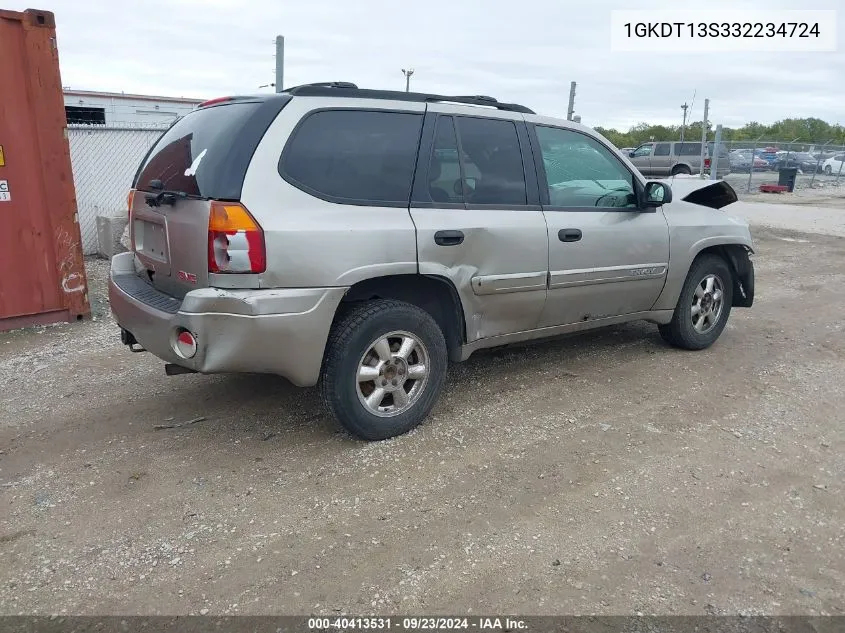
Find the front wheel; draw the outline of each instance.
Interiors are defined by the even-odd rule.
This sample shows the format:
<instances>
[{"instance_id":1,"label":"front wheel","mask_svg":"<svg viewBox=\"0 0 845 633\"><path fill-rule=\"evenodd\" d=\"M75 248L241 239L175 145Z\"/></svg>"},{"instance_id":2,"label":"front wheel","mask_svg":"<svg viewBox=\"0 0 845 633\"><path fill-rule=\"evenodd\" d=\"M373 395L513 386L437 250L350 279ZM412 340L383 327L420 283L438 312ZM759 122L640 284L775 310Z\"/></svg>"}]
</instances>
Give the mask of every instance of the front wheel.
<instances>
[{"instance_id":1,"label":"front wheel","mask_svg":"<svg viewBox=\"0 0 845 633\"><path fill-rule=\"evenodd\" d=\"M659 331L664 340L676 347L692 350L699 350L709 347L718 339L726 324L731 310L733 286L731 270L723 259L714 255L705 255L695 260L689 272L670 323L659 326Z\"/></svg>"},{"instance_id":2,"label":"front wheel","mask_svg":"<svg viewBox=\"0 0 845 633\"><path fill-rule=\"evenodd\" d=\"M329 337L320 380L318 387L325 405L336 420L351 433L365 440L382 440L402 434L419 425L428 415L438 399L445 383L448 361L444 335L430 314L415 306L395 300L377 300L357 305L336 322Z\"/></svg>"},{"instance_id":3,"label":"front wheel","mask_svg":"<svg viewBox=\"0 0 845 633\"><path fill-rule=\"evenodd\" d=\"M825 167L824 165L824 173L829 176L832 175L832 168L830 165L826 165Z\"/></svg>"}]
</instances>

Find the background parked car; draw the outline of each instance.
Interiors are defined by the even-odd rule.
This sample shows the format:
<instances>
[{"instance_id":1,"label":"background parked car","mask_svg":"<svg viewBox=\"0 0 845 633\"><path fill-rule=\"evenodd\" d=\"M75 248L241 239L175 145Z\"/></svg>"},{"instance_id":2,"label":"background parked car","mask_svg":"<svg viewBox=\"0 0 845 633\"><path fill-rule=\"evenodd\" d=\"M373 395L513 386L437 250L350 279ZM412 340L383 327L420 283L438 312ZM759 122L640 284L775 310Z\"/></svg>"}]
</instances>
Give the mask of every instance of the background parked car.
<instances>
[{"instance_id":1,"label":"background parked car","mask_svg":"<svg viewBox=\"0 0 845 633\"><path fill-rule=\"evenodd\" d=\"M798 168L803 172L807 172L814 173L820 164L817 158L808 152L782 152L774 162L774 167L778 169L783 168Z\"/></svg>"},{"instance_id":2,"label":"background parked car","mask_svg":"<svg viewBox=\"0 0 845 633\"><path fill-rule=\"evenodd\" d=\"M751 149L740 149L732 151L729 155L731 170L733 172L747 172L752 169L755 171L765 171L769 169L769 164L760 157L753 154Z\"/></svg>"},{"instance_id":3,"label":"background parked car","mask_svg":"<svg viewBox=\"0 0 845 633\"><path fill-rule=\"evenodd\" d=\"M845 154L838 154L824 161L822 167L822 171L828 175L838 175L845 172L843 169L843 162L845 162Z\"/></svg>"},{"instance_id":4,"label":"background parked car","mask_svg":"<svg viewBox=\"0 0 845 633\"><path fill-rule=\"evenodd\" d=\"M755 149L755 155L758 156L765 161L770 169L774 169L778 156L779 147L766 147L764 148Z\"/></svg>"},{"instance_id":5,"label":"background parked car","mask_svg":"<svg viewBox=\"0 0 845 633\"><path fill-rule=\"evenodd\" d=\"M701 142L649 142L641 145L629 154L631 162L645 175L658 177L682 174L692 174L701 172ZM717 169L717 175L720 179L731 172L730 158L726 147L721 144ZM705 169L710 167L709 161L714 155L714 143L710 142L707 146Z\"/></svg>"}]
</instances>

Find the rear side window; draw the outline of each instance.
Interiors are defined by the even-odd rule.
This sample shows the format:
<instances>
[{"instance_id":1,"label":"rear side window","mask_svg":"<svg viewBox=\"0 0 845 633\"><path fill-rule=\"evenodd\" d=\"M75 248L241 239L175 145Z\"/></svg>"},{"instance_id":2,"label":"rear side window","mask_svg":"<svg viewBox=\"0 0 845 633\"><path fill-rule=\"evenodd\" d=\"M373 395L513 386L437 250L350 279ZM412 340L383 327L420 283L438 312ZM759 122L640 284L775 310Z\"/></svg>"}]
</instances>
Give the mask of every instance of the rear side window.
<instances>
[{"instance_id":1,"label":"rear side window","mask_svg":"<svg viewBox=\"0 0 845 633\"><path fill-rule=\"evenodd\" d=\"M692 143L686 142L684 143L678 143L676 146L676 155L683 156L701 156L701 143Z\"/></svg>"},{"instance_id":2,"label":"rear side window","mask_svg":"<svg viewBox=\"0 0 845 633\"><path fill-rule=\"evenodd\" d=\"M456 117L461 147L464 173L464 190L467 203L504 206L517 205L526 205L527 201L525 177L521 151L515 124L511 121L470 117Z\"/></svg>"},{"instance_id":3,"label":"rear side window","mask_svg":"<svg viewBox=\"0 0 845 633\"><path fill-rule=\"evenodd\" d=\"M191 196L228 200L239 200L246 171L255 149L272 121L289 99L277 98L271 100L261 101L237 102L198 109L178 120L165 132L148 153L137 173L133 185L136 189L151 191L150 181L158 180L165 190L182 192Z\"/></svg>"},{"instance_id":4,"label":"rear side window","mask_svg":"<svg viewBox=\"0 0 845 633\"><path fill-rule=\"evenodd\" d=\"M285 180L307 193L330 201L351 204L379 204L387 206L408 206L423 118L422 114L380 111L348 110L326 110L316 112L304 119L285 148L280 161L280 173Z\"/></svg>"},{"instance_id":5,"label":"rear side window","mask_svg":"<svg viewBox=\"0 0 845 633\"><path fill-rule=\"evenodd\" d=\"M449 203L464 203L462 177L454 122L451 116L441 116L437 118L434 145L429 165L428 180L428 191L432 202Z\"/></svg>"},{"instance_id":6,"label":"rear side window","mask_svg":"<svg viewBox=\"0 0 845 633\"><path fill-rule=\"evenodd\" d=\"M654 146L653 156L668 156L670 153L670 143L659 143Z\"/></svg>"}]
</instances>

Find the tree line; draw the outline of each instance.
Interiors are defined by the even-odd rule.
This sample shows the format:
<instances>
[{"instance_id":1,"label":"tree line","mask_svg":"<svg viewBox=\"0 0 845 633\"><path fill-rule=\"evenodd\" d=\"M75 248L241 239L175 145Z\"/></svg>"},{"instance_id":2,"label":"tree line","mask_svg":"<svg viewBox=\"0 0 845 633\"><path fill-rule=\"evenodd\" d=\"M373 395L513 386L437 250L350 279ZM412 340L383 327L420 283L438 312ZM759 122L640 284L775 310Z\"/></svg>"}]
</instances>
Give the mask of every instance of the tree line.
<instances>
[{"instance_id":1,"label":"tree line","mask_svg":"<svg viewBox=\"0 0 845 633\"><path fill-rule=\"evenodd\" d=\"M726 142L746 141L777 141L784 143L794 141L799 144L818 145L830 142L831 145L845 145L845 126L838 124L830 124L818 118L807 118L799 119L787 118L769 125L751 122L739 128L722 127L722 140ZM635 147L645 142L675 140L680 138L681 126L652 125L645 123L640 123L623 132L610 128L597 127L594 129L607 138L617 147ZM685 131L685 141L700 141L702 132L702 123L699 121L688 124ZM714 140L715 127L711 122L708 126L708 140Z\"/></svg>"}]
</instances>

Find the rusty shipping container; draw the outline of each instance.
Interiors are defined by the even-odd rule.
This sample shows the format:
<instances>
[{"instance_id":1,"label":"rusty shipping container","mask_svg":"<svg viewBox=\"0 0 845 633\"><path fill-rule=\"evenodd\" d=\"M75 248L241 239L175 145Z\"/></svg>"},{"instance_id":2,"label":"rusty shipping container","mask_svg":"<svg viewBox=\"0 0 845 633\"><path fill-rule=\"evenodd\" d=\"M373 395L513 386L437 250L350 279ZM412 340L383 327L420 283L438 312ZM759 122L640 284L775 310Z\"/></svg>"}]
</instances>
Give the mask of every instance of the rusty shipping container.
<instances>
[{"instance_id":1,"label":"rusty shipping container","mask_svg":"<svg viewBox=\"0 0 845 633\"><path fill-rule=\"evenodd\" d=\"M71 167L59 64L54 15L49 11L31 10L19 12L0 10L0 331L25 326L83 319L90 311Z\"/></svg>"}]
</instances>

